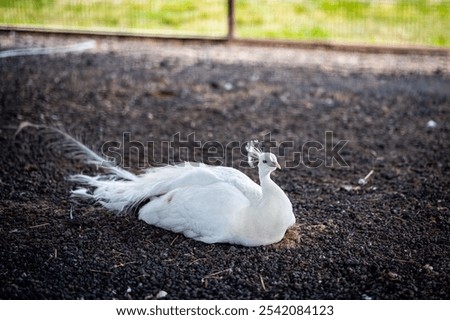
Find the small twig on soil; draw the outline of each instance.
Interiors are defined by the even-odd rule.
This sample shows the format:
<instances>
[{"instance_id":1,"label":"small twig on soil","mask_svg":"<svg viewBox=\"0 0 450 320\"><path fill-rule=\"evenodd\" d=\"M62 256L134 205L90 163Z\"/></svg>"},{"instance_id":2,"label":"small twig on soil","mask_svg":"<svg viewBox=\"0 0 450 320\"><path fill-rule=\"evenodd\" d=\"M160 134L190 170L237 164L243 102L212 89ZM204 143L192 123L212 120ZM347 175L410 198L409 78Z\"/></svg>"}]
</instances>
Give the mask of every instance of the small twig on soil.
<instances>
[{"instance_id":1,"label":"small twig on soil","mask_svg":"<svg viewBox=\"0 0 450 320\"><path fill-rule=\"evenodd\" d=\"M115 249L113 249L112 252L114 255L113 257L117 257L122 255L126 255L126 254L119 251Z\"/></svg>"},{"instance_id":2,"label":"small twig on soil","mask_svg":"<svg viewBox=\"0 0 450 320\"><path fill-rule=\"evenodd\" d=\"M58 255L57 253L57 249L55 247L54 252L54 254L50 254L50 257L44 262L46 263L51 260L52 260L56 259Z\"/></svg>"},{"instance_id":3,"label":"small twig on soil","mask_svg":"<svg viewBox=\"0 0 450 320\"><path fill-rule=\"evenodd\" d=\"M47 223L44 223L42 224L31 226L29 227L30 229L44 227L51 224Z\"/></svg>"},{"instance_id":4,"label":"small twig on soil","mask_svg":"<svg viewBox=\"0 0 450 320\"><path fill-rule=\"evenodd\" d=\"M188 264L191 265L197 263L197 262L202 260L206 260L206 258L200 258L196 259Z\"/></svg>"},{"instance_id":5,"label":"small twig on soil","mask_svg":"<svg viewBox=\"0 0 450 320\"><path fill-rule=\"evenodd\" d=\"M137 262L138 261L134 261L130 262L124 263L119 263L113 266L113 268L120 268L130 264L136 264Z\"/></svg>"},{"instance_id":6,"label":"small twig on soil","mask_svg":"<svg viewBox=\"0 0 450 320\"><path fill-rule=\"evenodd\" d=\"M359 179L358 183L359 185L363 185L367 184L367 182L370 177L374 172L374 170L372 170L363 178Z\"/></svg>"},{"instance_id":7,"label":"small twig on soil","mask_svg":"<svg viewBox=\"0 0 450 320\"><path fill-rule=\"evenodd\" d=\"M403 263L408 263L420 265L420 263L414 260L407 260L395 258L382 257L387 260L395 261Z\"/></svg>"},{"instance_id":8,"label":"small twig on soil","mask_svg":"<svg viewBox=\"0 0 450 320\"><path fill-rule=\"evenodd\" d=\"M226 273L230 273L232 272L232 268L230 268L220 271L214 272L205 276L201 279L201 282L204 283L205 287L205 289L208 285L208 279L221 279L223 278L222 274Z\"/></svg>"},{"instance_id":9,"label":"small twig on soil","mask_svg":"<svg viewBox=\"0 0 450 320\"><path fill-rule=\"evenodd\" d=\"M215 272L207 275L202 278L203 279L219 279L223 277L219 276L220 275L224 273L231 273L232 271L232 269L231 268L227 268L227 269L220 271Z\"/></svg>"},{"instance_id":10,"label":"small twig on soil","mask_svg":"<svg viewBox=\"0 0 450 320\"><path fill-rule=\"evenodd\" d=\"M374 170L371 170L364 178L364 180L369 180L367 179L371 177L370 176L374 173Z\"/></svg>"},{"instance_id":11,"label":"small twig on soil","mask_svg":"<svg viewBox=\"0 0 450 320\"><path fill-rule=\"evenodd\" d=\"M53 260L57 258L57 250L55 247L54 252L54 254L50 254L49 258L44 262L46 263L51 260Z\"/></svg>"},{"instance_id":12,"label":"small twig on soil","mask_svg":"<svg viewBox=\"0 0 450 320\"><path fill-rule=\"evenodd\" d=\"M178 238L180 236L178 235L177 234L170 244L170 246L172 246Z\"/></svg>"},{"instance_id":13,"label":"small twig on soil","mask_svg":"<svg viewBox=\"0 0 450 320\"><path fill-rule=\"evenodd\" d=\"M263 275L259 275L261 284L264 291L268 291L266 286L265 285L264 280L262 276Z\"/></svg>"}]
</instances>

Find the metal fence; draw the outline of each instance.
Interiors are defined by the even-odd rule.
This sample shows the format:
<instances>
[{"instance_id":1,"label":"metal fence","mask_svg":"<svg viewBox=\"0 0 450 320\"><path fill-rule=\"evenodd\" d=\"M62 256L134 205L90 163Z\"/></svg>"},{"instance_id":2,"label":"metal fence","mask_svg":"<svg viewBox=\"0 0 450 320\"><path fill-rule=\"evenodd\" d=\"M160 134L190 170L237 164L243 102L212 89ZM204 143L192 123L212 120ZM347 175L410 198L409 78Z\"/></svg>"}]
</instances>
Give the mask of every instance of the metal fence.
<instances>
[{"instance_id":1,"label":"metal fence","mask_svg":"<svg viewBox=\"0 0 450 320\"><path fill-rule=\"evenodd\" d=\"M359 44L401 45L406 44L413 45L450 46L450 0L443 1L431 0L258 0L110 0L0 0L0 26L15 27L24 27L66 30L141 34L162 36L271 39L320 41Z\"/></svg>"}]
</instances>

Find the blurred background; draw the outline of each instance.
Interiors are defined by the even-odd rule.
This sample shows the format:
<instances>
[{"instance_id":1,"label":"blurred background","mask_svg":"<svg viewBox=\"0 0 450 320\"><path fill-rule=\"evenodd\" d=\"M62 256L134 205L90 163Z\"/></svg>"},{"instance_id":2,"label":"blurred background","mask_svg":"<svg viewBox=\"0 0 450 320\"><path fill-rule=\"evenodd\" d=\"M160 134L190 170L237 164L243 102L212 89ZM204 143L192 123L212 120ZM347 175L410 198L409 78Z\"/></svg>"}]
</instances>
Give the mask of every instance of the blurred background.
<instances>
[{"instance_id":1,"label":"blurred background","mask_svg":"<svg viewBox=\"0 0 450 320\"><path fill-rule=\"evenodd\" d=\"M202 1L190 0L90 0L0 0L0 27L24 27L79 31L130 33L165 36L198 37L233 37L243 39L264 39L322 41L353 44L397 46L402 45L450 47L450 1L426 0L284 0L206 0ZM233 11L232 18L232 35L230 32L229 13Z\"/></svg>"}]
</instances>

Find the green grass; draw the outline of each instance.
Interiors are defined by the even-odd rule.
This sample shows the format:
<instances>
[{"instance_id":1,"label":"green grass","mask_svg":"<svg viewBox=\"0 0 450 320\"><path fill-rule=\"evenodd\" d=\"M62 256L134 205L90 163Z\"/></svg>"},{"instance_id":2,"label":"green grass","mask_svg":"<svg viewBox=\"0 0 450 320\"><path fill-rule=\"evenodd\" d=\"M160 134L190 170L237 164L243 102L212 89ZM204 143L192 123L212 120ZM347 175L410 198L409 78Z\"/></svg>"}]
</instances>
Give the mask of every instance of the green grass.
<instances>
[{"instance_id":1,"label":"green grass","mask_svg":"<svg viewBox=\"0 0 450 320\"><path fill-rule=\"evenodd\" d=\"M351 43L400 45L405 44L444 46L450 46L450 1L424 0L383 0L379 1L359 0L333 1L329 0L236 0L236 33L238 37L301 40L324 40ZM188 0L90 0L0 0L0 24L5 25L32 26L55 28L140 32L151 34L211 36L225 36L227 31L227 0L208 0L204 1Z\"/></svg>"},{"instance_id":2,"label":"green grass","mask_svg":"<svg viewBox=\"0 0 450 320\"><path fill-rule=\"evenodd\" d=\"M237 13L238 35L242 37L324 40L357 43L380 44L408 44L446 46L450 46L450 1L431 1L421 0L399 1L355 1L336 1L324 0L308 1L238 0Z\"/></svg>"},{"instance_id":3,"label":"green grass","mask_svg":"<svg viewBox=\"0 0 450 320\"><path fill-rule=\"evenodd\" d=\"M33 26L51 28L63 28L75 30L115 31L128 32L139 32L155 34L221 36L226 34L226 3L221 0L208 0L204 1L186 0L134 0L90 0L0 0L0 24L6 25Z\"/></svg>"}]
</instances>

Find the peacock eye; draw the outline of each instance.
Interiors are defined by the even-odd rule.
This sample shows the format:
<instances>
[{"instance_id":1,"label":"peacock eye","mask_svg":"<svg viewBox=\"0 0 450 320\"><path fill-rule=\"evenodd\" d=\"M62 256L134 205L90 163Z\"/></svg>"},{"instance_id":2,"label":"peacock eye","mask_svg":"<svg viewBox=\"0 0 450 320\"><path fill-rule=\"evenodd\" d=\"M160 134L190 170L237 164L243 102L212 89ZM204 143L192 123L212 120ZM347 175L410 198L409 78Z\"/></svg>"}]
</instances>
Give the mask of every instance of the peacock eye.
<instances>
[{"instance_id":1,"label":"peacock eye","mask_svg":"<svg viewBox=\"0 0 450 320\"><path fill-rule=\"evenodd\" d=\"M261 162L266 163L267 163L267 160L264 160Z\"/></svg>"}]
</instances>

